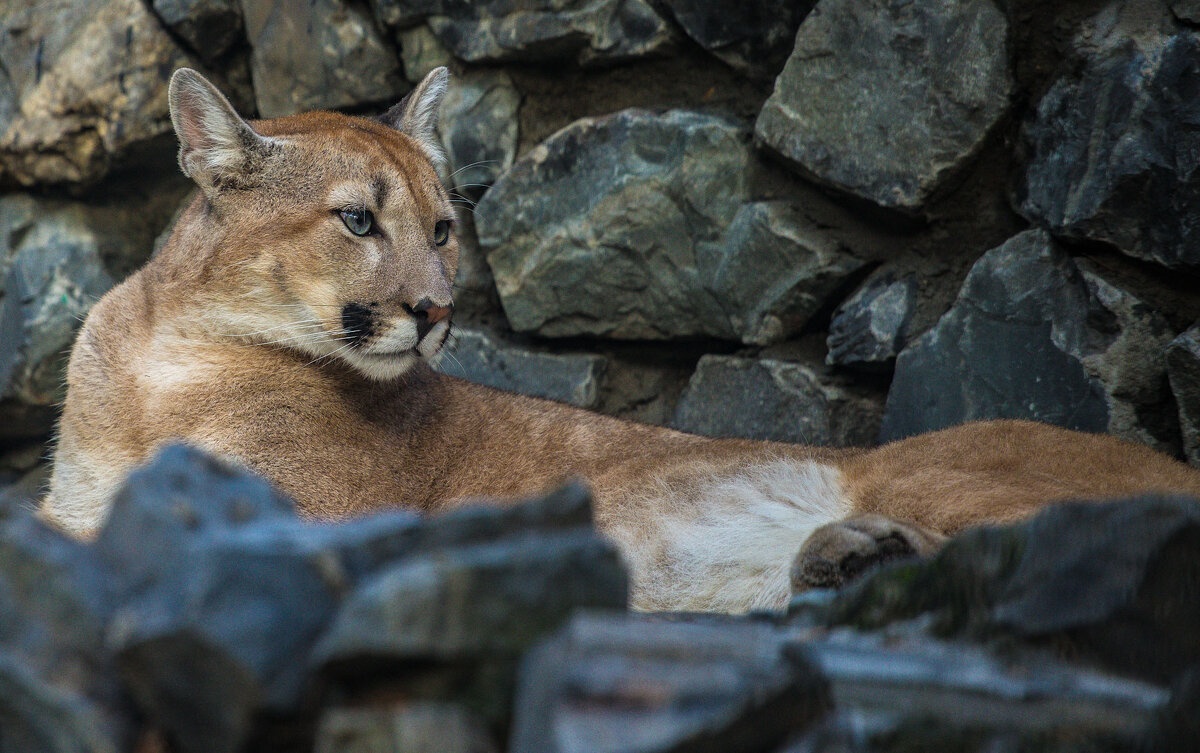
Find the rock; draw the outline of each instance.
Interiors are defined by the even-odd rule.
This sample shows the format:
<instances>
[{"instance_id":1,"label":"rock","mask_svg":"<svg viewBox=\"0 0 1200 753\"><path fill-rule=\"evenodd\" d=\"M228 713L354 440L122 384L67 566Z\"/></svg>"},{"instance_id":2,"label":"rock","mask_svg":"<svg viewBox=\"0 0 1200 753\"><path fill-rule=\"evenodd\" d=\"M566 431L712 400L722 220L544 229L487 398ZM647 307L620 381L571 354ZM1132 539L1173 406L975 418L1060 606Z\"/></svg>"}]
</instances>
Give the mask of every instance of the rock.
<instances>
[{"instance_id":1,"label":"rock","mask_svg":"<svg viewBox=\"0 0 1200 753\"><path fill-rule=\"evenodd\" d=\"M187 44L192 52L198 55L209 65L214 65L243 38L243 25L239 0L153 0L152 5L154 12L170 30Z\"/></svg>"},{"instance_id":2,"label":"rock","mask_svg":"<svg viewBox=\"0 0 1200 753\"><path fill-rule=\"evenodd\" d=\"M199 67L169 36L143 0L101 0L81 13L77 2L63 0L29 3L24 0L0 1L0 63L7 73L11 99L0 107L0 186L92 182L135 149L159 148L165 158L175 145L166 102L167 78L179 66Z\"/></svg>"},{"instance_id":3,"label":"rock","mask_svg":"<svg viewBox=\"0 0 1200 753\"><path fill-rule=\"evenodd\" d=\"M831 319L827 341L828 353L826 360L827 364L870 370L885 370L893 365L896 357L909 341L911 324L916 305L917 283L913 277L898 277L891 271L873 276L837 307Z\"/></svg>"},{"instance_id":4,"label":"rock","mask_svg":"<svg viewBox=\"0 0 1200 753\"><path fill-rule=\"evenodd\" d=\"M590 753L594 751L766 751L779 744L788 733L801 730L820 717L831 704L825 681L801 658L785 661L779 652L780 638L772 627L748 621L722 620L693 624L660 622L644 615L583 615L574 618L557 636L530 652L522 663L510 749L512 753Z\"/></svg>"},{"instance_id":5,"label":"rock","mask_svg":"<svg viewBox=\"0 0 1200 753\"><path fill-rule=\"evenodd\" d=\"M427 753L435 750L441 753L493 753L496 747L479 719L468 710L456 704L417 702L390 709L335 709L324 714L318 729L314 749L315 753Z\"/></svg>"},{"instance_id":6,"label":"rock","mask_svg":"<svg viewBox=\"0 0 1200 753\"><path fill-rule=\"evenodd\" d=\"M740 437L831 446L871 445L878 433L882 410L879 401L841 379L833 377L825 367L816 364L712 355L703 356L678 405L672 426L683 431L719 437Z\"/></svg>"},{"instance_id":7,"label":"rock","mask_svg":"<svg viewBox=\"0 0 1200 753\"><path fill-rule=\"evenodd\" d=\"M37 751L41 753L116 753L128 750L131 740L128 730L114 727L114 722L103 710L87 699L55 687L31 671L23 659L17 659L0 648L0 715L4 720L3 750L8 751Z\"/></svg>"},{"instance_id":8,"label":"rock","mask_svg":"<svg viewBox=\"0 0 1200 753\"><path fill-rule=\"evenodd\" d=\"M585 408L594 408L598 400L600 383L606 368L606 360L602 356L586 354L543 353L504 343L485 331L455 327L452 345L438 365L438 370L446 374L495 388L567 403Z\"/></svg>"},{"instance_id":9,"label":"rock","mask_svg":"<svg viewBox=\"0 0 1200 753\"><path fill-rule=\"evenodd\" d=\"M1165 682L1200 659L1200 639L1192 628L1200 618L1200 606L1190 595L1200 574L1200 501L1185 498L1148 496L1113 502L1072 502L1047 507L1031 520L1004 528L982 527L956 536L933 559L885 567L842 593L829 609L829 623L871 629L924 615L931 632L941 637L1017 641L1154 682Z\"/></svg>"},{"instance_id":10,"label":"rock","mask_svg":"<svg viewBox=\"0 0 1200 753\"><path fill-rule=\"evenodd\" d=\"M1089 750L1138 752L1168 704L1168 694L1161 688L1062 664L1048 659L998 659L979 647L941 642L913 632L888 631L882 634L863 634L841 629L819 638L789 642L783 651L799 655L826 676L839 708L811 731L779 753L862 752L877 750L1041 750L1066 752L1078 750L1081 741L1104 744Z\"/></svg>"},{"instance_id":11,"label":"rock","mask_svg":"<svg viewBox=\"0 0 1200 753\"><path fill-rule=\"evenodd\" d=\"M1013 86L1006 54L1008 28L1003 12L988 0L942 0L918 4L827 0L818 5L799 28L793 52L757 120L755 135L787 164L820 183L904 213L919 214L933 194L969 162L1007 111Z\"/></svg>"},{"instance_id":12,"label":"rock","mask_svg":"<svg viewBox=\"0 0 1200 753\"><path fill-rule=\"evenodd\" d=\"M1110 243L1130 256L1176 268L1200 266L1200 231L1191 220L1200 210L1200 169L1194 156L1200 144L1195 125L1200 122L1200 105L1186 93L1200 89L1200 33L1182 32L1172 36L1161 36L1151 44L1139 46L1129 42L1089 58L1080 77L1063 77L1046 93L1025 133L1030 153L1024 184L1016 199L1021 213L1061 236Z\"/></svg>"},{"instance_id":13,"label":"rock","mask_svg":"<svg viewBox=\"0 0 1200 753\"><path fill-rule=\"evenodd\" d=\"M1173 394L1178 407L1183 443L1183 450L1188 460L1194 465L1200 464L1200 326L1194 326L1176 338L1167 346L1166 353L1167 370Z\"/></svg>"},{"instance_id":14,"label":"rock","mask_svg":"<svg viewBox=\"0 0 1200 753\"><path fill-rule=\"evenodd\" d=\"M730 327L744 343L763 345L779 341L798 332L809 320L865 263L847 250L831 235L803 217L798 208L785 202L750 202L740 207L719 246L702 245L697 259L704 287L716 298L726 312Z\"/></svg>"},{"instance_id":15,"label":"rock","mask_svg":"<svg viewBox=\"0 0 1200 753\"><path fill-rule=\"evenodd\" d=\"M452 170L452 177L449 182L458 193L477 199L497 178L511 167L516 155L518 140L517 110L520 104L520 96L508 75L502 72L483 71L467 73L453 78L441 107L438 130Z\"/></svg>"},{"instance_id":16,"label":"rock","mask_svg":"<svg viewBox=\"0 0 1200 753\"><path fill-rule=\"evenodd\" d=\"M182 182L171 179L146 188L151 195L115 196L88 202L41 199L27 194L10 194L0 198L0 278L5 281L0 293L0 441L45 438L51 431L64 391L65 367L76 332L87 310L114 284L114 277L126 273L149 255L154 236L166 220L174 201L181 195Z\"/></svg>"},{"instance_id":17,"label":"rock","mask_svg":"<svg viewBox=\"0 0 1200 753\"><path fill-rule=\"evenodd\" d=\"M1174 334L1166 320L1134 294L1100 275L1095 267L1069 257L1044 231L1026 231L987 253L972 267L953 306L930 331L912 343L899 355L883 421L881 439L892 440L977 419L1027 418L1085 431L1106 432L1174 454L1178 452L1178 424L1167 383L1163 350Z\"/></svg>"},{"instance_id":18,"label":"rock","mask_svg":"<svg viewBox=\"0 0 1200 753\"><path fill-rule=\"evenodd\" d=\"M414 84L419 83L432 70L440 66L450 66L453 62L453 57L425 25L398 31L396 37L399 46L406 80Z\"/></svg>"},{"instance_id":19,"label":"rock","mask_svg":"<svg viewBox=\"0 0 1200 753\"><path fill-rule=\"evenodd\" d=\"M609 117L578 120L524 156L487 192L476 211L477 225L509 322L515 329L550 336L598 335L624 339L661 339L710 336L765 344L793 334L863 263L794 208L781 202L747 202L753 160L739 123L717 116L678 110L660 114L627 109Z\"/></svg>"},{"instance_id":20,"label":"rock","mask_svg":"<svg viewBox=\"0 0 1200 753\"><path fill-rule=\"evenodd\" d=\"M400 28L412 25L424 18L430 29L455 56L470 63L513 62L578 61L580 65L609 64L651 55L661 55L673 47L675 36L670 25L644 0L538 0L514 6L507 0L488 0L466 3L449 0L421 0L412 3L393 0L374 0L380 20L389 27Z\"/></svg>"},{"instance_id":21,"label":"rock","mask_svg":"<svg viewBox=\"0 0 1200 753\"><path fill-rule=\"evenodd\" d=\"M777 75L791 51L797 28L815 5L815 0L803 0L791 3L779 3L761 0L749 2L733 0L723 0L719 2L697 2L693 0L664 0L663 5L692 40L743 74L756 78L772 79Z\"/></svg>"},{"instance_id":22,"label":"rock","mask_svg":"<svg viewBox=\"0 0 1200 753\"><path fill-rule=\"evenodd\" d=\"M258 110L261 117L277 117L313 109L330 109L362 104L393 104L408 88L403 78L398 57L391 43L380 33L370 13L362 5L341 0L241 0L247 37L252 47L251 70Z\"/></svg>"},{"instance_id":23,"label":"rock","mask_svg":"<svg viewBox=\"0 0 1200 753\"><path fill-rule=\"evenodd\" d=\"M1171 11L1179 20L1194 24L1200 24L1200 0L1173 0L1170 4Z\"/></svg>"}]
</instances>

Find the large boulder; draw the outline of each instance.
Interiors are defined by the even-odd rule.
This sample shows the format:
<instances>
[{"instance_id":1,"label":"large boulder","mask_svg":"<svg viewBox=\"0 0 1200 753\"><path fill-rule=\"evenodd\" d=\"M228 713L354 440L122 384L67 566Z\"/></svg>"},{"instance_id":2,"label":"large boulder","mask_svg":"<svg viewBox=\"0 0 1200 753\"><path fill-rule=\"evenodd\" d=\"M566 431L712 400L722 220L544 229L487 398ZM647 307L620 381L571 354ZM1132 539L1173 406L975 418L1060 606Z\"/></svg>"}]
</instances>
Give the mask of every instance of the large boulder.
<instances>
[{"instance_id":1,"label":"large boulder","mask_svg":"<svg viewBox=\"0 0 1200 753\"><path fill-rule=\"evenodd\" d=\"M73 0L50 0L34 3L23 0L1 0L0 5L0 63L6 73L7 90L0 91L0 186L90 182L99 178L135 148L156 147L168 156L174 144L167 104L167 81L175 67L200 67L175 42L144 0L104 0L90 4L84 13Z\"/></svg>"},{"instance_id":2,"label":"large boulder","mask_svg":"<svg viewBox=\"0 0 1200 753\"><path fill-rule=\"evenodd\" d=\"M643 56L661 54L674 46L676 36L670 24L656 13L647 0L536 0L515 4L509 0L485 0L467 3L456 0L373 0L377 17L388 27L404 29L424 20L441 42L459 58L471 63L574 60L584 65L612 63Z\"/></svg>"},{"instance_id":3,"label":"large boulder","mask_svg":"<svg viewBox=\"0 0 1200 753\"><path fill-rule=\"evenodd\" d=\"M778 73L791 51L797 28L815 4L816 0L781 3L765 0L665 0L661 4L692 40L739 72L755 78L771 79Z\"/></svg>"},{"instance_id":4,"label":"large boulder","mask_svg":"<svg viewBox=\"0 0 1200 753\"><path fill-rule=\"evenodd\" d=\"M1029 521L1002 528L984 527L961 533L930 560L891 565L840 594L828 609L827 623L873 629L919 617L936 636L1000 641L1044 649L1158 683L1166 683L1200 660L1200 637L1193 628L1200 618L1200 602L1193 598L1200 560L1200 501L1188 498L1147 496L1114 502L1074 502L1050 506Z\"/></svg>"},{"instance_id":5,"label":"large boulder","mask_svg":"<svg viewBox=\"0 0 1200 753\"><path fill-rule=\"evenodd\" d=\"M863 446L872 444L878 434L882 411L881 401L873 395L830 373L824 364L713 355L703 356L677 407L672 426L687 432L720 437L739 437L829 446Z\"/></svg>"},{"instance_id":6,"label":"large boulder","mask_svg":"<svg viewBox=\"0 0 1200 753\"><path fill-rule=\"evenodd\" d=\"M1021 213L1060 236L1109 243L1133 257L1173 267L1200 267L1200 231L1193 219L1200 211L1200 170L1195 155L1200 146L1200 98L1200 33L1182 32L1139 45L1131 41L1088 58L1081 74L1068 76L1055 83L1042 99L1025 133L1031 155L1023 183L1016 200Z\"/></svg>"},{"instance_id":7,"label":"large boulder","mask_svg":"<svg viewBox=\"0 0 1200 753\"><path fill-rule=\"evenodd\" d=\"M477 209L477 226L509 321L515 330L551 336L594 335L625 339L660 339L707 336L761 343L777 341L797 331L863 262L793 207L781 202L751 202L748 187L755 167L745 131L738 122L714 115L675 110L660 114L627 109L609 117L584 119L567 127L520 159L487 193Z\"/></svg>"},{"instance_id":8,"label":"large boulder","mask_svg":"<svg viewBox=\"0 0 1200 753\"><path fill-rule=\"evenodd\" d=\"M65 366L75 334L89 308L122 276L145 260L158 233L184 190L183 178L167 181L132 195L87 202L44 199L25 194L10 194L0 199L0 357L0 441L47 436L64 394Z\"/></svg>"},{"instance_id":9,"label":"large boulder","mask_svg":"<svg viewBox=\"0 0 1200 753\"><path fill-rule=\"evenodd\" d=\"M1188 460L1194 465L1200 464L1200 326L1195 326L1180 335L1167 346L1166 353L1167 369L1172 391L1178 406L1184 452Z\"/></svg>"},{"instance_id":10,"label":"large boulder","mask_svg":"<svg viewBox=\"0 0 1200 753\"><path fill-rule=\"evenodd\" d=\"M692 751L769 751L791 732L803 730L826 711L831 703L826 683L799 655L787 661L780 653L781 634L768 625L715 619L707 623L666 622L643 616L609 616L586 614L574 618L563 631L525 656L519 679L518 700L509 749L513 753L591 753L595 751L639 751L669 753Z\"/></svg>"},{"instance_id":11,"label":"large boulder","mask_svg":"<svg viewBox=\"0 0 1200 753\"><path fill-rule=\"evenodd\" d=\"M567 403L585 408L595 408L599 398L600 383L607 365L606 359L599 355L540 352L504 342L486 331L456 326L453 340L436 368L443 373L499 389Z\"/></svg>"},{"instance_id":12,"label":"large boulder","mask_svg":"<svg viewBox=\"0 0 1200 753\"><path fill-rule=\"evenodd\" d=\"M241 0L247 38L252 46L251 71L259 116L276 117L308 110L336 108L369 103L390 105L407 90L398 56L391 42L379 30L371 14L362 4L336 0Z\"/></svg>"},{"instance_id":13,"label":"large boulder","mask_svg":"<svg viewBox=\"0 0 1200 753\"><path fill-rule=\"evenodd\" d=\"M908 346L898 357L880 437L888 441L977 419L1026 418L1086 431L1106 432L1171 453L1178 453L1178 424L1167 381L1163 350L1175 334L1164 317L1133 293L1110 280L1085 261L1073 259L1043 231L1031 229L986 253L971 269L953 306L931 330Z\"/></svg>"},{"instance_id":14,"label":"large boulder","mask_svg":"<svg viewBox=\"0 0 1200 753\"><path fill-rule=\"evenodd\" d=\"M756 136L786 163L820 183L904 213L919 213L932 194L971 159L1008 109L1012 86L1006 50L1008 30L1004 13L990 0L939 0L917 4L882 1L825 0L816 6L797 32L794 49L756 123Z\"/></svg>"}]
</instances>

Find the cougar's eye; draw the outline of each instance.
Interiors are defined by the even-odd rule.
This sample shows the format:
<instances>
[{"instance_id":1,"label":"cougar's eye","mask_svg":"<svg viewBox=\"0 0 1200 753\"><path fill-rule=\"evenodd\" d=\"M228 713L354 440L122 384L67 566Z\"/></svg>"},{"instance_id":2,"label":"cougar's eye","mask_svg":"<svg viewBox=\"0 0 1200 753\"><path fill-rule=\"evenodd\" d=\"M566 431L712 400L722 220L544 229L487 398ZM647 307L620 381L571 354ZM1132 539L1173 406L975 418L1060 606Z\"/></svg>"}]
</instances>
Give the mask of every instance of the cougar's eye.
<instances>
[{"instance_id":1,"label":"cougar's eye","mask_svg":"<svg viewBox=\"0 0 1200 753\"><path fill-rule=\"evenodd\" d=\"M349 231L358 236L365 236L371 234L375 231L375 226L373 213L367 209L344 209L339 211L339 215Z\"/></svg>"},{"instance_id":2,"label":"cougar's eye","mask_svg":"<svg viewBox=\"0 0 1200 753\"><path fill-rule=\"evenodd\" d=\"M448 241L449 237L451 223L447 220L440 220L435 224L434 233L434 238L436 245L441 246L445 245Z\"/></svg>"}]
</instances>

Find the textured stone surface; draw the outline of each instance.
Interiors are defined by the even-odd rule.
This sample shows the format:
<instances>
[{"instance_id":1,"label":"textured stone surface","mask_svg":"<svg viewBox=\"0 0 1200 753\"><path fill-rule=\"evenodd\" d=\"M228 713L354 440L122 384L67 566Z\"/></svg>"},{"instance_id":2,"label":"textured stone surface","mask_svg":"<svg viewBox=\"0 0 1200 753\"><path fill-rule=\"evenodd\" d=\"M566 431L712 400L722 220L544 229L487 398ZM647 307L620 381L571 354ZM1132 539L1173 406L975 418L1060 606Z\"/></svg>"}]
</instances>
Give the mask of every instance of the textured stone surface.
<instances>
[{"instance_id":1,"label":"textured stone surface","mask_svg":"<svg viewBox=\"0 0 1200 753\"><path fill-rule=\"evenodd\" d=\"M1080 78L1065 78L1056 83L1039 103L1036 117L1025 132L1031 155L1019 201L1019 209L1032 220L1068 237L1111 243L1129 255L1173 267L1200 267L1200 232L1193 219L1200 211L1200 165L1195 156L1200 146L1200 34L1184 33L1158 39L1147 50L1129 43L1090 59Z\"/></svg>"},{"instance_id":2,"label":"textured stone surface","mask_svg":"<svg viewBox=\"0 0 1200 753\"><path fill-rule=\"evenodd\" d=\"M1029 418L1081 430L1106 432L1170 452L1178 452L1178 424L1167 383L1163 349L1174 335L1164 318L1131 292L1104 278L1091 266L1072 259L1042 231L1026 231L982 256L968 275L954 305L934 328L908 346L898 358L880 437L891 440L976 419L999 418Z\"/></svg>"},{"instance_id":3,"label":"textured stone surface","mask_svg":"<svg viewBox=\"0 0 1200 753\"><path fill-rule=\"evenodd\" d=\"M207 63L214 64L243 38L243 26L239 0L153 0L152 5L154 11L168 28L188 45L190 49Z\"/></svg>"},{"instance_id":4,"label":"textured stone surface","mask_svg":"<svg viewBox=\"0 0 1200 753\"><path fill-rule=\"evenodd\" d=\"M828 0L819 4L800 27L793 52L758 118L755 135L787 163L817 181L898 211L919 212L932 194L979 150L987 135L1007 111L1012 84L1006 55L1007 23L1002 12L989 0L940 0L916 4L877 0Z\"/></svg>"},{"instance_id":5,"label":"textured stone surface","mask_svg":"<svg viewBox=\"0 0 1200 753\"><path fill-rule=\"evenodd\" d=\"M832 376L821 365L774 360L708 355L702 358L678 405L672 427L685 431L713 436L731 436L820 445L847 446L872 444L879 431L882 409L879 401L843 380Z\"/></svg>"},{"instance_id":6,"label":"textured stone surface","mask_svg":"<svg viewBox=\"0 0 1200 753\"><path fill-rule=\"evenodd\" d=\"M432 9L427 22L432 31L455 56L469 62L576 60L581 64L609 63L666 52L674 42L674 34L669 24L644 0L537 0L515 4L508 0L489 0L467 3L450 0L427 2ZM412 10L398 15L411 17Z\"/></svg>"},{"instance_id":7,"label":"textured stone surface","mask_svg":"<svg viewBox=\"0 0 1200 753\"><path fill-rule=\"evenodd\" d=\"M826 360L828 364L871 370L882 370L892 365L896 357L910 340L910 327L916 304L917 282L911 277L897 277L894 273L887 272L873 276L837 307L831 319L827 340L828 352Z\"/></svg>"},{"instance_id":8,"label":"textured stone surface","mask_svg":"<svg viewBox=\"0 0 1200 753\"><path fill-rule=\"evenodd\" d=\"M600 382L605 372L606 360L601 356L586 354L569 354L540 352L505 343L486 331L455 327L453 342L438 365L438 370L446 374L500 389L558 401L586 408L594 408L598 402Z\"/></svg>"},{"instance_id":9,"label":"textured stone surface","mask_svg":"<svg viewBox=\"0 0 1200 753\"><path fill-rule=\"evenodd\" d=\"M773 78L780 70L791 51L797 28L815 4L815 0L803 0L782 3L764 0L664 0L663 5L690 38L738 71L757 78Z\"/></svg>"},{"instance_id":10,"label":"textured stone surface","mask_svg":"<svg viewBox=\"0 0 1200 753\"><path fill-rule=\"evenodd\" d=\"M778 634L767 625L716 620L702 624L658 623L644 616L581 615L556 636L527 655L521 668L516 713L509 750L513 753L593 753L597 751L674 751L770 750L790 732L802 730L826 710L829 702L825 681L801 658L785 661L780 654Z\"/></svg>"},{"instance_id":11,"label":"textured stone surface","mask_svg":"<svg viewBox=\"0 0 1200 753\"><path fill-rule=\"evenodd\" d=\"M1175 400L1178 405L1184 453L1192 464L1200 464L1200 326L1191 328L1180 335L1167 346L1166 353L1167 371Z\"/></svg>"},{"instance_id":12,"label":"textured stone surface","mask_svg":"<svg viewBox=\"0 0 1200 753\"><path fill-rule=\"evenodd\" d=\"M1056 651L1065 657L1088 660L1124 673L1162 684L1200 659L1200 638L1192 627L1200 617L1200 606L1191 596L1200 573L1200 500L1149 496L1114 502L1073 502L1048 507L1029 521L1004 528L980 527L957 536L930 560L887 567L844 592L831 606L829 621L869 629L927 614L931 631L940 636L981 639L1005 637Z\"/></svg>"},{"instance_id":13,"label":"textured stone surface","mask_svg":"<svg viewBox=\"0 0 1200 753\"><path fill-rule=\"evenodd\" d=\"M247 36L252 48L251 70L259 115L266 117L275 117L312 109L323 109L370 103L390 105L407 91L398 57L390 41L381 34L368 10L360 4L336 0L241 0Z\"/></svg>"},{"instance_id":14,"label":"textured stone surface","mask_svg":"<svg viewBox=\"0 0 1200 753\"><path fill-rule=\"evenodd\" d=\"M81 13L78 3L66 0L30 3L25 0L0 1L0 60L8 86L0 89L0 137L0 186L88 182L103 176L119 158L161 136L169 154L171 128L166 100L167 78L177 66L199 67L173 41L143 0L102 0Z\"/></svg>"},{"instance_id":15,"label":"textured stone surface","mask_svg":"<svg viewBox=\"0 0 1200 753\"><path fill-rule=\"evenodd\" d=\"M433 68L452 65L453 57L425 25L408 29L397 31L396 38L400 50L405 76L413 84L419 83Z\"/></svg>"},{"instance_id":16,"label":"textured stone surface","mask_svg":"<svg viewBox=\"0 0 1200 753\"><path fill-rule=\"evenodd\" d=\"M510 77L503 72L479 71L452 78L440 111L439 134L446 151L452 176L448 182L459 193L477 199L497 178L511 167L516 156L518 137L517 113L521 98Z\"/></svg>"},{"instance_id":17,"label":"textured stone surface","mask_svg":"<svg viewBox=\"0 0 1200 753\"><path fill-rule=\"evenodd\" d=\"M1170 4L1171 9L1177 18L1183 21L1195 24L1200 23L1200 0L1173 0Z\"/></svg>"},{"instance_id":18,"label":"textured stone surface","mask_svg":"<svg viewBox=\"0 0 1200 753\"><path fill-rule=\"evenodd\" d=\"M514 329L553 336L596 335L626 339L663 339L704 335L766 344L794 333L863 262L785 202L747 202L752 160L743 130L735 121L685 110L660 114L628 109L611 117L579 120L520 159L485 196L476 211L480 242L485 247L508 318Z\"/></svg>"},{"instance_id":19,"label":"textured stone surface","mask_svg":"<svg viewBox=\"0 0 1200 753\"><path fill-rule=\"evenodd\" d=\"M142 262L149 254L153 240L181 193L182 181L168 181L145 194L87 202L49 200L26 194L10 194L0 199L0 307L0 440L44 436L51 429L57 407L64 394L64 371L74 335L82 319L95 301L112 286L113 280Z\"/></svg>"},{"instance_id":20,"label":"textured stone surface","mask_svg":"<svg viewBox=\"0 0 1200 753\"><path fill-rule=\"evenodd\" d=\"M328 712L322 717L317 733L313 753L440 753L493 753L496 748L482 722L465 708L454 704L415 702L392 709L339 709Z\"/></svg>"}]
</instances>

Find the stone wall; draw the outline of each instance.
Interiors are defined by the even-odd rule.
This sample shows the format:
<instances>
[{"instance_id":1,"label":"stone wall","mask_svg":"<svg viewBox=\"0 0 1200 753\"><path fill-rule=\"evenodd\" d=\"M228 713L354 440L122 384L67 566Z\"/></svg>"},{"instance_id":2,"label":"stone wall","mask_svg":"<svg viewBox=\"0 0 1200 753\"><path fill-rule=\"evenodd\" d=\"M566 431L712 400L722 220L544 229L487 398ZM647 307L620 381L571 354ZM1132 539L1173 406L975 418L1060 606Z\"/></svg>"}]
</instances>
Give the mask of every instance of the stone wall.
<instances>
[{"instance_id":1,"label":"stone wall","mask_svg":"<svg viewBox=\"0 0 1200 753\"><path fill-rule=\"evenodd\" d=\"M392 103L436 64L455 70L440 132L452 163L445 177L462 201L463 258L457 285L458 338L441 368L478 381L689 431L828 444L866 444L984 417L1026 417L1123 436L1200 463L1200 224L1200 16L1191 3L1150 0L863 2L575 0L513 4L496 0L97 0L93 2L0 0L0 482L36 488L41 447L52 431L66 349L89 304L145 259L190 190L176 169L164 87L172 69L189 64L213 78L245 114L271 117L319 107L371 114Z\"/></svg>"}]
</instances>

